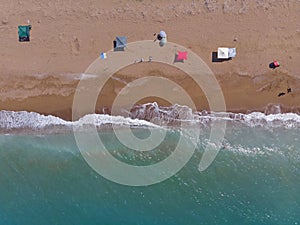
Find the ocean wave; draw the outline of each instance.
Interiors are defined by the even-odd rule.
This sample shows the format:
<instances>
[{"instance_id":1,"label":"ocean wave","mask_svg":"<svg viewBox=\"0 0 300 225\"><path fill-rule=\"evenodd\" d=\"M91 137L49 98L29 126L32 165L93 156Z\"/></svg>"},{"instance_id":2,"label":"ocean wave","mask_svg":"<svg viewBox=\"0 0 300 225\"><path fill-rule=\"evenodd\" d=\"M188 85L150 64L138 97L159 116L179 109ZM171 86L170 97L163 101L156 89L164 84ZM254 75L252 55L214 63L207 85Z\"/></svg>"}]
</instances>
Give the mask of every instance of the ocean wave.
<instances>
[{"instance_id":1,"label":"ocean wave","mask_svg":"<svg viewBox=\"0 0 300 225\"><path fill-rule=\"evenodd\" d=\"M76 121L66 121L60 118L50 115L46 116L35 112L19 111L0 111L0 128L2 132L14 129L22 129L26 128L36 130L48 128L61 128L70 129L77 127L88 125L102 126L107 125L132 126L139 127L159 127L180 125L181 122L187 122L193 125L208 125L213 121L224 120L234 122L239 122L250 127L257 127L276 128L280 127L285 128L300 128L300 115L293 113L282 113L265 115L265 113L257 112L253 112L248 114L225 112L210 112L206 111L198 112L193 112L188 106L175 105L168 107L161 107L156 103L148 103L134 107L128 114L128 117L107 115L108 114L88 114Z\"/></svg>"},{"instance_id":2,"label":"ocean wave","mask_svg":"<svg viewBox=\"0 0 300 225\"><path fill-rule=\"evenodd\" d=\"M113 116L105 114L88 114L90 115L86 115L73 123L74 126L80 126L92 124L98 126L104 125L107 124L111 124L123 126L130 126L147 127L151 127L158 128L159 126L155 124L145 120L141 120L139 119L120 116Z\"/></svg>"},{"instance_id":3,"label":"ocean wave","mask_svg":"<svg viewBox=\"0 0 300 225\"><path fill-rule=\"evenodd\" d=\"M264 155L271 155L275 153L281 155L283 155L282 151L277 147L261 146L252 147L241 145L243 144L233 145L228 142L226 142L223 146L223 151L227 151L235 153L244 154L249 156Z\"/></svg>"},{"instance_id":4,"label":"ocean wave","mask_svg":"<svg viewBox=\"0 0 300 225\"><path fill-rule=\"evenodd\" d=\"M167 124L168 125L179 123L182 121L187 121L196 123L200 123L204 125L208 124L213 121L221 120L232 121L237 121L241 122L246 125L252 127L256 127L258 126L274 128L278 127L291 128L296 128L300 127L300 115L293 113L281 113L280 108L282 107L276 105L268 106L266 111L264 113L260 112L253 112L248 114L227 112L211 112L205 111L197 112L193 112L191 108L187 107L188 106L175 105L168 107L162 107L155 103L149 103L137 106L136 106L128 113L131 118L136 118L149 121L163 125ZM270 108L277 110L275 111L270 111Z\"/></svg>"},{"instance_id":5,"label":"ocean wave","mask_svg":"<svg viewBox=\"0 0 300 225\"><path fill-rule=\"evenodd\" d=\"M107 125L131 126L144 127L157 127L159 126L150 122L143 120L127 118L120 116L113 116L102 114L92 114L86 115L76 121L66 121L60 118L50 115L46 116L35 112L19 111L18 112L12 111L8 111L2 110L0 113L0 131L21 130L35 130L48 129L60 131L65 130L71 130L75 127L82 127L86 125L93 125L97 127L101 127Z\"/></svg>"},{"instance_id":6,"label":"ocean wave","mask_svg":"<svg viewBox=\"0 0 300 225\"><path fill-rule=\"evenodd\" d=\"M0 111L0 128L13 129L24 128L28 127L29 128L43 128L49 125L71 125L71 123L57 117L51 115L47 116L34 112L20 111L14 112L16 111L6 111L2 110L4 111Z\"/></svg>"}]
</instances>

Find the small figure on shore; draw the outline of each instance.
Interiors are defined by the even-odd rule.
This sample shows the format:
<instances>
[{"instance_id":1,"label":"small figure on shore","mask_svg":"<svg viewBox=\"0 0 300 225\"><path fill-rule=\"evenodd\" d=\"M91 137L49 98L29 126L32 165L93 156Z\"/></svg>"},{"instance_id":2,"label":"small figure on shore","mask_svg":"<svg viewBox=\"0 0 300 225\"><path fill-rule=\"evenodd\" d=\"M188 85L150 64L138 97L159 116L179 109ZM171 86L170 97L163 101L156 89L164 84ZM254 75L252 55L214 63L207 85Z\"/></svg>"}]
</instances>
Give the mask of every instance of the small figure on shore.
<instances>
[{"instance_id":1,"label":"small figure on shore","mask_svg":"<svg viewBox=\"0 0 300 225\"><path fill-rule=\"evenodd\" d=\"M158 33L154 33L153 36L156 36L157 34ZM154 42L157 40L157 37L155 37Z\"/></svg>"},{"instance_id":2,"label":"small figure on shore","mask_svg":"<svg viewBox=\"0 0 300 225\"><path fill-rule=\"evenodd\" d=\"M163 37L159 32L159 34L155 33L154 32L154 36L156 36L156 39L155 37L154 42L157 40L161 41Z\"/></svg>"},{"instance_id":3,"label":"small figure on shore","mask_svg":"<svg viewBox=\"0 0 300 225\"><path fill-rule=\"evenodd\" d=\"M278 97L283 96L286 94L284 92L280 92L278 95Z\"/></svg>"},{"instance_id":4,"label":"small figure on shore","mask_svg":"<svg viewBox=\"0 0 300 225\"><path fill-rule=\"evenodd\" d=\"M147 62L151 62L152 60L152 56L149 56L149 61Z\"/></svg>"},{"instance_id":5,"label":"small figure on shore","mask_svg":"<svg viewBox=\"0 0 300 225\"><path fill-rule=\"evenodd\" d=\"M287 88L287 93L290 93L292 91L291 88Z\"/></svg>"}]
</instances>

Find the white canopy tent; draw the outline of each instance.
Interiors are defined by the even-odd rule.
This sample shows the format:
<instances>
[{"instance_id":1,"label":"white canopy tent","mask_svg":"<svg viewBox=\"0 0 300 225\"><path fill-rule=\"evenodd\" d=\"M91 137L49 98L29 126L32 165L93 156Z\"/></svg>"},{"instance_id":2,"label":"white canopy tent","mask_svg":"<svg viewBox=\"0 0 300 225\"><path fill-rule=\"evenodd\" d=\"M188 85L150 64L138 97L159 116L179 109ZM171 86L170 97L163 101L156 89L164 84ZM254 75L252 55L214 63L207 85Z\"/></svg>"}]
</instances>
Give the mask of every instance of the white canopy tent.
<instances>
[{"instance_id":1,"label":"white canopy tent","mask_svg":"<svg viewBox=\"0 0 300 225\"><path fill-rule=\"evenodd\" d=\"M218 56L217 54L218 59L227 59L232 58L236 56L236 48L229 48L222 47L218 48Z\"/></svg>"}]
</instances>

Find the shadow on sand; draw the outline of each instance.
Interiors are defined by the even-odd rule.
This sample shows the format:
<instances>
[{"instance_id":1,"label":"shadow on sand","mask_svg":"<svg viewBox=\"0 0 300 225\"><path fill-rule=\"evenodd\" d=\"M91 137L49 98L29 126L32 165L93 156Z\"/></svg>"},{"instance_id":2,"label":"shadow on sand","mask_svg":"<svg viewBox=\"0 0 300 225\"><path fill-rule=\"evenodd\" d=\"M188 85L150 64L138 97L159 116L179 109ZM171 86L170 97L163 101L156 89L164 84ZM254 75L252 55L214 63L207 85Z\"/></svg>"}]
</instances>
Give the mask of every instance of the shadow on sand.
<instances>
[{"instance_id":1,"label":"shadow on sand","mask_svg":"<svg viewBox=\"0 0 300 225\"><path fill-rule=\"evenodd\" d=\"M228 61L232 60L232 58L224 59L218 59L217 54L217 52L212 52L212 62L221 62Z\"/></svg>"}]
</instances>

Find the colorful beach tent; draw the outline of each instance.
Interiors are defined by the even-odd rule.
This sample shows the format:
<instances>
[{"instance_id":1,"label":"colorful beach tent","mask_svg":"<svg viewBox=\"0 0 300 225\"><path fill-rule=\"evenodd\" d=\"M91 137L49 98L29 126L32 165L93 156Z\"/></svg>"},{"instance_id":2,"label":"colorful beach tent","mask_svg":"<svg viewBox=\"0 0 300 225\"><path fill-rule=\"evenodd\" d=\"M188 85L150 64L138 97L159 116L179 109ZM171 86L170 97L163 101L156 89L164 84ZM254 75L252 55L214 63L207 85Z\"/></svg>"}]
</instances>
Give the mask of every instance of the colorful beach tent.
<instances>
[{"instance_id":1,"label":"colorful beach tent","mask_svg":"<svg viewBox=\"0 0 300 225\"><path fill-rule=\"evenodd\" d=\"M26 25L24 26L20 25L22 26L18 26L18 31L19 41L22 42L30 41L30 35L31 25Z\"/></svg>"},{"instance_id":2,"label":"colorful beach tent","mask_svg":"<svg viewBox=\"0 0 300 225\"><path fill-rule=\"evenodd\" d=\"M274 69L280 66L280 63L276 60L275 60L269 64L269 68Z\"/></svg>"},{"instance_id":3,"label":"colorful beach tent","mask_svg":"<svg viewBox=\"0 0 300 225\"><path fill-rule=\"evenodd\" d=\"M218 48L218 59L227 59L232 58L236 56L236 48L227 48L222 47Z\"/></svg>"},{"instance_id":4,"label":"colorful beach tent","mask_svg":"<svg viewBox=\"0 0 300 225\"><path fill-rule=\"evenodd\" d=\"M280 66L280 63L277 61L275 59L273 63L275 68Z\"/></svg>"},{"instance_id":5,"label":"colorful beach tent","mask_svg":"<svg viewBox=\"0 0 300 225\"><path fill-rule=\"evenodd\" d=\"M125 36L117 36L114 42L114 51L124 51L125 46L126 48L127 42L127 37Z\"/></svg>"},{"instance_id":6,"label":"colorful beach tent","mask_svg":"<svg viewBox=\"0 0 300 225\"><path fill-rule=\"evenodd\" d=\"M184 52L178 51L177 55L177 59L178 61L187 60L187 52L186 51Z\"/></svg>"}]
</instances>

